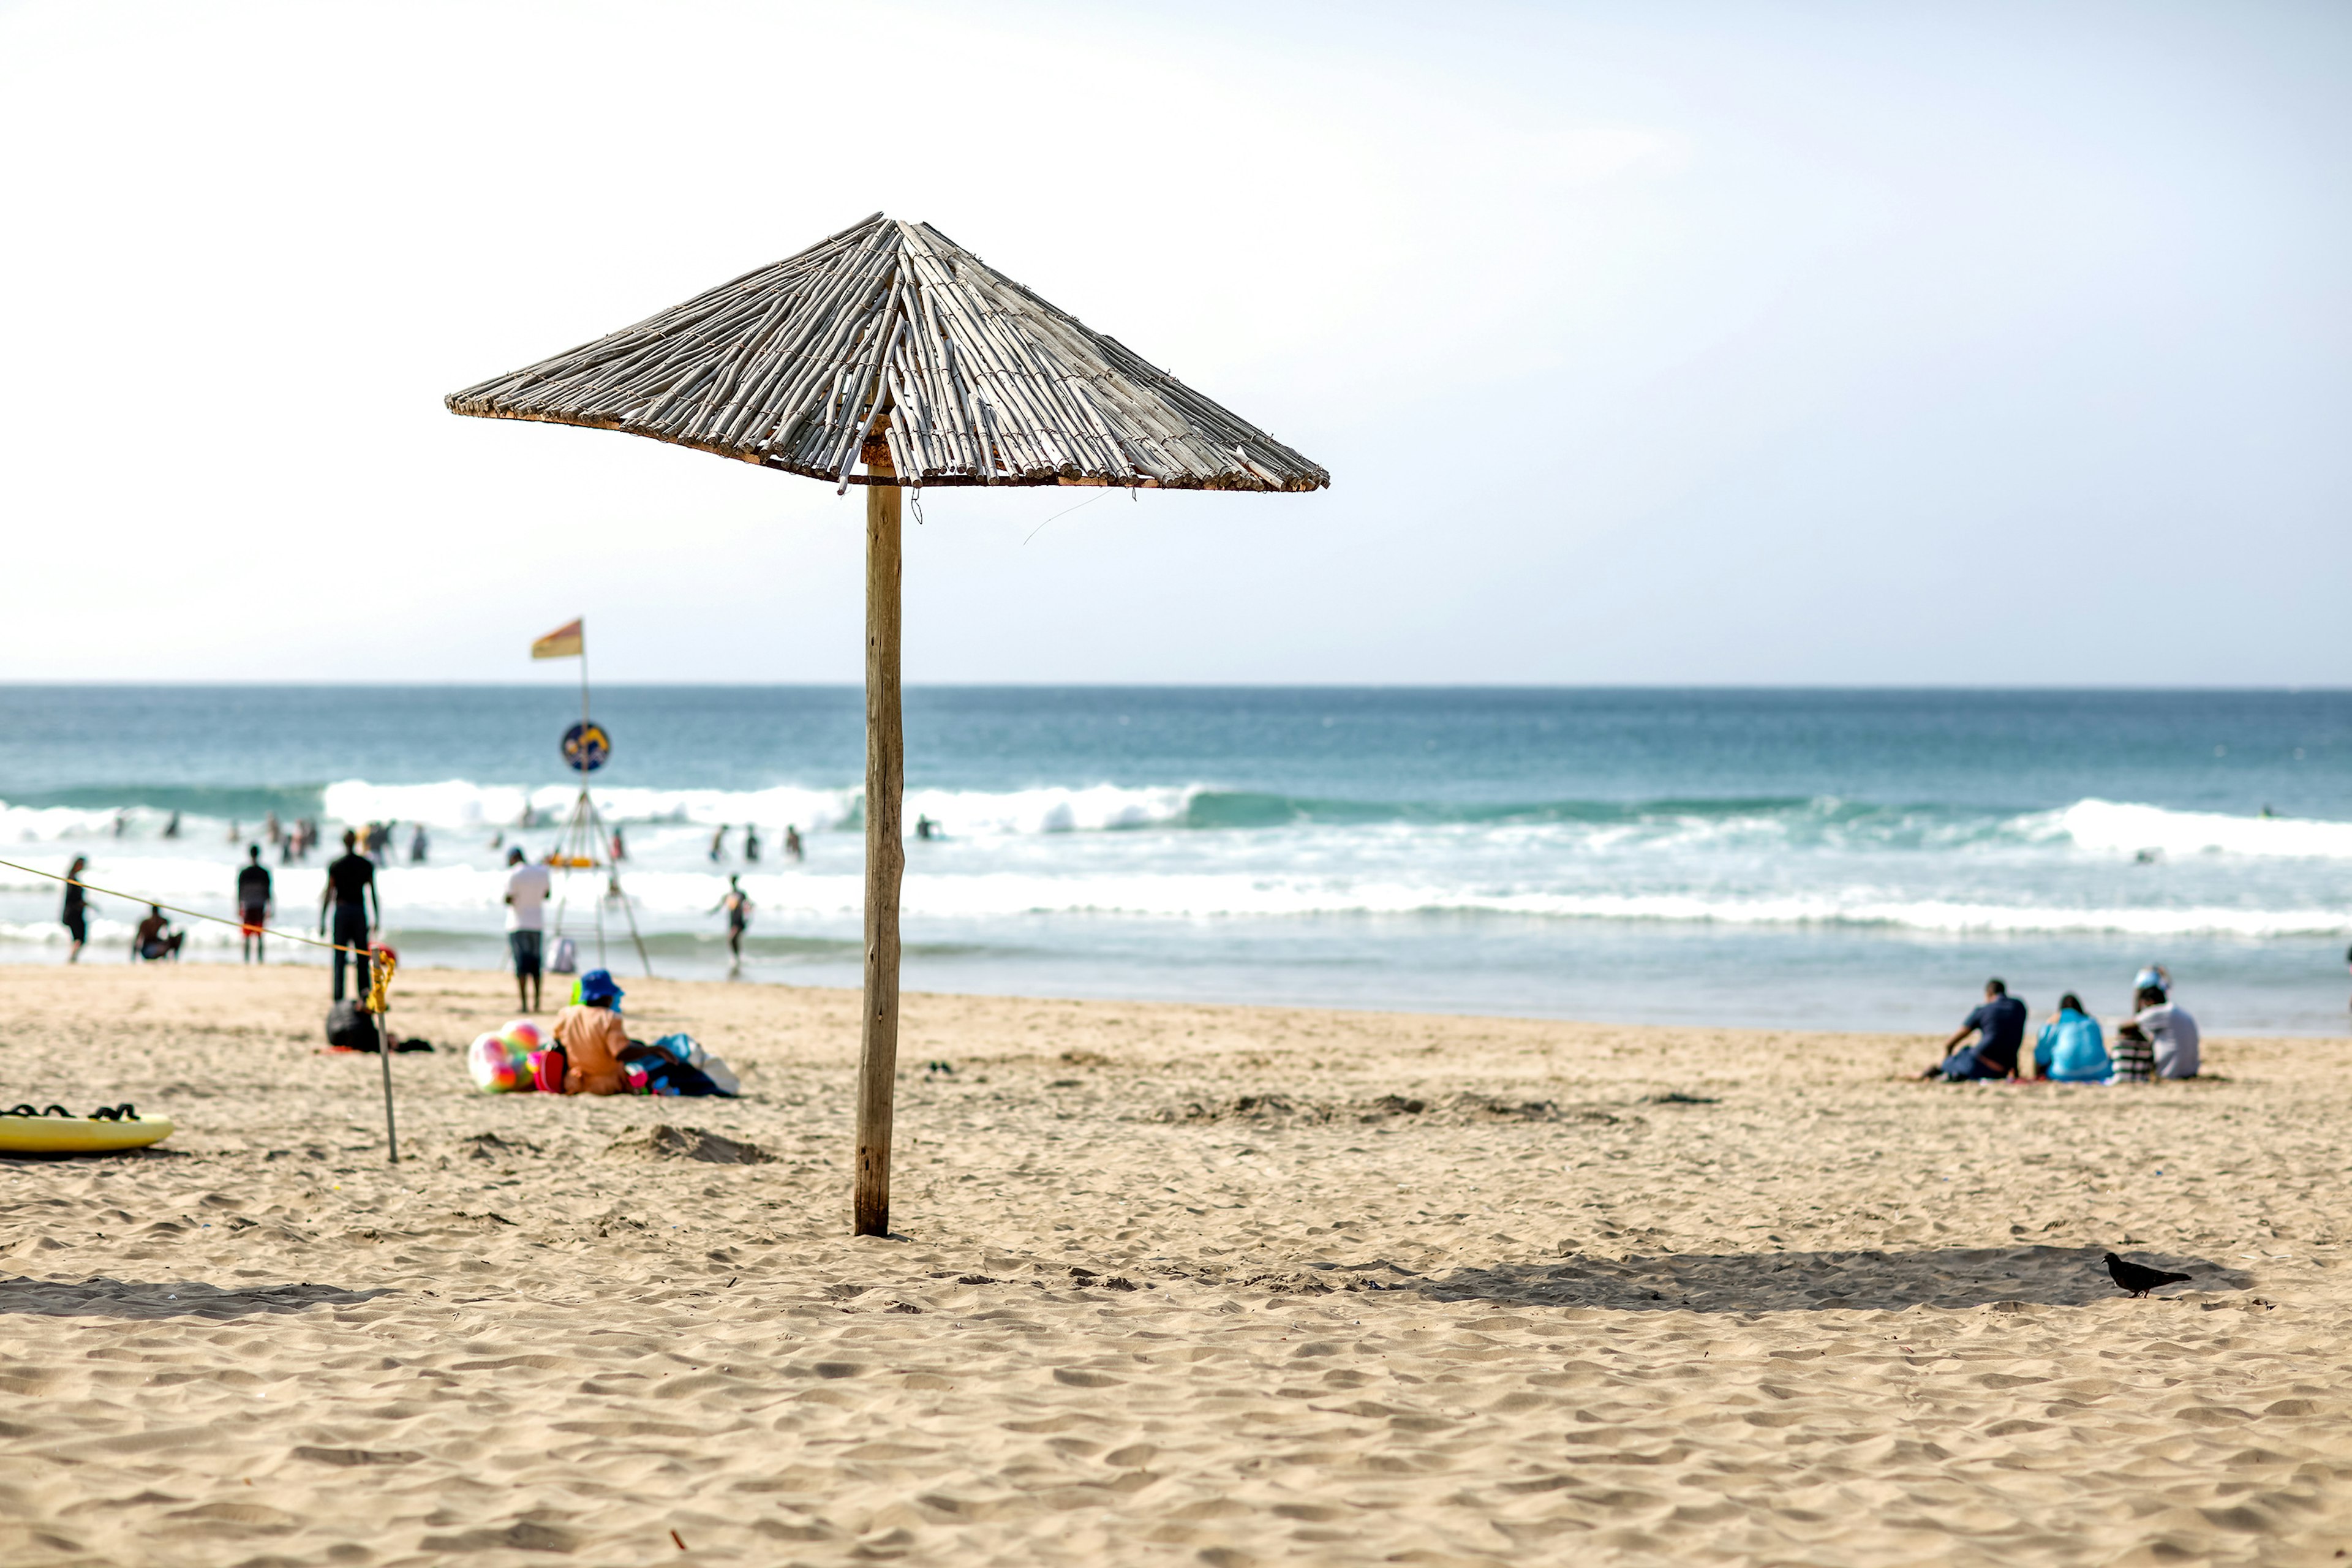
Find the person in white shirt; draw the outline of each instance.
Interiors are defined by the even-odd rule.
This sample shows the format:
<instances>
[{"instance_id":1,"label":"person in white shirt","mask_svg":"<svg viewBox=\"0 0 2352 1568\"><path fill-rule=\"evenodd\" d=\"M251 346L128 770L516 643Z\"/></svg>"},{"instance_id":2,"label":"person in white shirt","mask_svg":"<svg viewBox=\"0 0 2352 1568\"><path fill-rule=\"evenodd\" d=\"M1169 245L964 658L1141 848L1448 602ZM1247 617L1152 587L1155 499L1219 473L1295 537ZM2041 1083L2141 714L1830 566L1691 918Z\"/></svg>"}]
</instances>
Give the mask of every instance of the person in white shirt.
<instances>
[{"instance_id":1,"label":"person in white shirt","mask_svg":"<svg viewBox=\"0 0 2352 1568\"><path fill-rule=\"evenodd\" d=\"M2152 1044L2156 1073L2161 1079L2188 1079L2199 1076L2200 1066L2200 1033L2196 1020L2185 1010L2168 1000L2167 993L2159 986L2142 986L2136 994L2137 1012L2132 1021Z\"/></svg>"},{"instance_id":2,"label":"person in white shirt","mask_svg":"<svg viewBox=\"0 0 2352 1568\"><path fill-rule=\"evenodd\" d=\"M541 944L544 906L551 892L551 872L545 865L528 863L524 851L519 847L509 851L508 863L510 868L505 897L508 935L518 984L519 1002L525 1012L539 1012L542 969Z\"/></svg>"}]
</instances>

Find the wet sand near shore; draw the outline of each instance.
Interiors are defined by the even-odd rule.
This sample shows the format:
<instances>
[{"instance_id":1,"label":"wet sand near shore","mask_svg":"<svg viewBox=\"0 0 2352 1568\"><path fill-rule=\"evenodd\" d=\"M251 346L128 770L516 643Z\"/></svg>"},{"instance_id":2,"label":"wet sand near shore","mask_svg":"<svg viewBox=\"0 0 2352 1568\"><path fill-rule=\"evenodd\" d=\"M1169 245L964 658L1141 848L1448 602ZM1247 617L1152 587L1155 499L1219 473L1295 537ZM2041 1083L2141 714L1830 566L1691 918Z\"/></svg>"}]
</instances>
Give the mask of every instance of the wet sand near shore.
<instances>
[{"instance_id":1,"label":"wet sand near shore","mask_svg":"<svg viewBox=\"0 0 2352 1568\"><path fill-rule=\"evenodd\" d=\"M907 998L892 1237L846 1236L854 994L720 983L625 982L634 1033L688 1029L741 1071L742 1101L484 1097L466 1079L462 1044L512 1015L510 982L470 972L404 971L394 1021L442 1050L396 1060L404 1161L385 1166L375 1058L316 1055L325 1001L315 972L184 967L0 970L0 1102L135 1103L175 1116L182 1131L145 1156L0 1164L0 1563L31 1564L793 1563L2332 1563L2352 1540L2352 1289L2346 1284L2352 1047L2315 1040L2209 1040L2210 1081L2111 1089L1919 1085L1928 1039L927 994ZM2107 1247L2193 1276L2149 1300L2124 1298L2098 1263Z\"/></svg>"}]
</instances>

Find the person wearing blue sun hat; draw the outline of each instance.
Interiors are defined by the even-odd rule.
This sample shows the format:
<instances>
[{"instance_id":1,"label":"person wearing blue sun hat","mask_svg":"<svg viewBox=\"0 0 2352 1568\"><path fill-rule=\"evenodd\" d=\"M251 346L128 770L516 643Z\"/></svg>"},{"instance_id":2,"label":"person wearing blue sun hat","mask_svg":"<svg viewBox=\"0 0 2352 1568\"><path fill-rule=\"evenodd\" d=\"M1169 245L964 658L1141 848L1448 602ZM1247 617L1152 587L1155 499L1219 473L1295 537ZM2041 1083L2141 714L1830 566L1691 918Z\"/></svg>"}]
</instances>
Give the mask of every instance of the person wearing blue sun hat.
<instances>
[{"instance_id":1,"label":"person wearing blue sun hat","mask_svg":"<svg viewBox=\"0 0 2352 1568\"><path fill-rule=\"evenodd\" d=\"M619 1010L624 993L605 969L594 969L581 975L577 983L574 1004L560 1011L551 1032L568 1059L563 1091L568 1094L614 1095L631 1092L631 1086L620 1058L630 1043Z\"/></svg>"}]
</instances>

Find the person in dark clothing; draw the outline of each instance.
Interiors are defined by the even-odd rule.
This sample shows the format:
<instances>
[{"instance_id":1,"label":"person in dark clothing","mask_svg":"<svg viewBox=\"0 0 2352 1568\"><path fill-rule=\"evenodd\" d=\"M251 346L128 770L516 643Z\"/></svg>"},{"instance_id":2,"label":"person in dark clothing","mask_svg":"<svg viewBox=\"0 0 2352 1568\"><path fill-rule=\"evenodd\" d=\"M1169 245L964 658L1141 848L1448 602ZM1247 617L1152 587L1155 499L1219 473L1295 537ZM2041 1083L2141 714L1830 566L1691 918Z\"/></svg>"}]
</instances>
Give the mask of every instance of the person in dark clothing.
<instances>
[{"instance_id":1,"label":"person in dark clothing","mask_svg":"<svg viewBox=\"0 0 2352 1568\"><path fill-rule=\"evenodd\" d=\"M168 919L160 906L151 906L150 913L137 927L131 943L131 954L134 962L170 959L176 961L185 939L185 933L170 931Z\"/></svg>"},{"instance_id":2,"label":"person in dark clothing","mask_svg":"<svg viewBox=\"0 0 2352 1568\"><path fill-rule=\"evenodd\" d=\"M1956 1081L1969 1079L2003 1079L2016 1076L2018 1060L2027 1018L2027 1008L2021 1001L2008 995L2004 982L1996 978L1986 982L1984 1003L1971 1012L1942 1048L1947 1053L1939 1063L1927 1069L1921 1077ZM1978 1037L1976 1044L1963 1047L1959 1043L1973 1032Z\"/></svg>"},{"instance_id":3,"label":"person in dark clothing","mask_svg":"<svg viewBox=\"0 0 2352 1568\"><path fill-rule=\"evenodd\" d=\"M357 990L364 995L371 984L371 963L366 954L372 926L381 926L381 902L375 881L373 862L357 852L358 834L347 828L342 837L345 853L329 865L321 891L320 926L321 935L328 934L330 906L332 910L332 940L336 946L333 958L332 996L337 1002L345 999L345 969L347 958L355 967Z\"/></svg>"},{"instance_id":4,"label":"person in dark clothing","mask_svg":"<svg viewBox=\"0 0 2352 1568\"><path fill-rule=\"evenodd\" d=\"M713 912L724 910L728 918L728 938L731 960L730 973L740 968L740 945L753 905L752 901L740 888L738 875L730 875L729 889Z\"/></svg>"},{"instance_id":5,"label":"person in dark clothing","mask_svg":"<svg viewBox=\"0 0 2352 1568\"><path fill-rule=\"evenodd\" d=\"M69 934L70 945L68 963L75 963L87 940L86 890L80 881L88 864L86 858L77 857L69 866L60 918Z\"/></svg>"},{"instance_id":6,"label":"person in dark clothing","mask_svg":"<svg viewBox=\"0 0 2352 1568\"><path fill-rule=\"evenodd\" d=\"M270 916L275 896L271 873L261 864L261 850L257 844L248 846L249 864L238 872L236 886L241 928L241 949L245 962L264 962L264 930Z\"/></svg>"}]
</instances>

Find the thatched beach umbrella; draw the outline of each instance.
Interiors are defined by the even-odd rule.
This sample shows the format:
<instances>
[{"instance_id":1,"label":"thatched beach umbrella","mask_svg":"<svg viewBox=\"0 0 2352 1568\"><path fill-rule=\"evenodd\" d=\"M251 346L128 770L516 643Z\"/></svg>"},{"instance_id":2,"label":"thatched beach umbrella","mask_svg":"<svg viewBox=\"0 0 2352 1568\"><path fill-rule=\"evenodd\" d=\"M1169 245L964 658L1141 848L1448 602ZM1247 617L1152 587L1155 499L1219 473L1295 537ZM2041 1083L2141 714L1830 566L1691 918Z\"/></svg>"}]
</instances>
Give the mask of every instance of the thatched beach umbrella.
<instances>
[{"instance_id":1,"label":"thatched beach umbrella","mask_svg":"<svg viewBox=\"0 0 2352 1568\"><path fill-rule=\"evenodd\" d=\"M867 485L865 991L854 1213L856 1234L886 1234L898 1023L903 763L899 688L900 487L973 484L1307 491L1328 486L1328 471L985 265L928 226L875 216L796 255L739 278L635 325L446 398L453 413L617 429L835 483Z\"/></svg>"}]
</instances>

